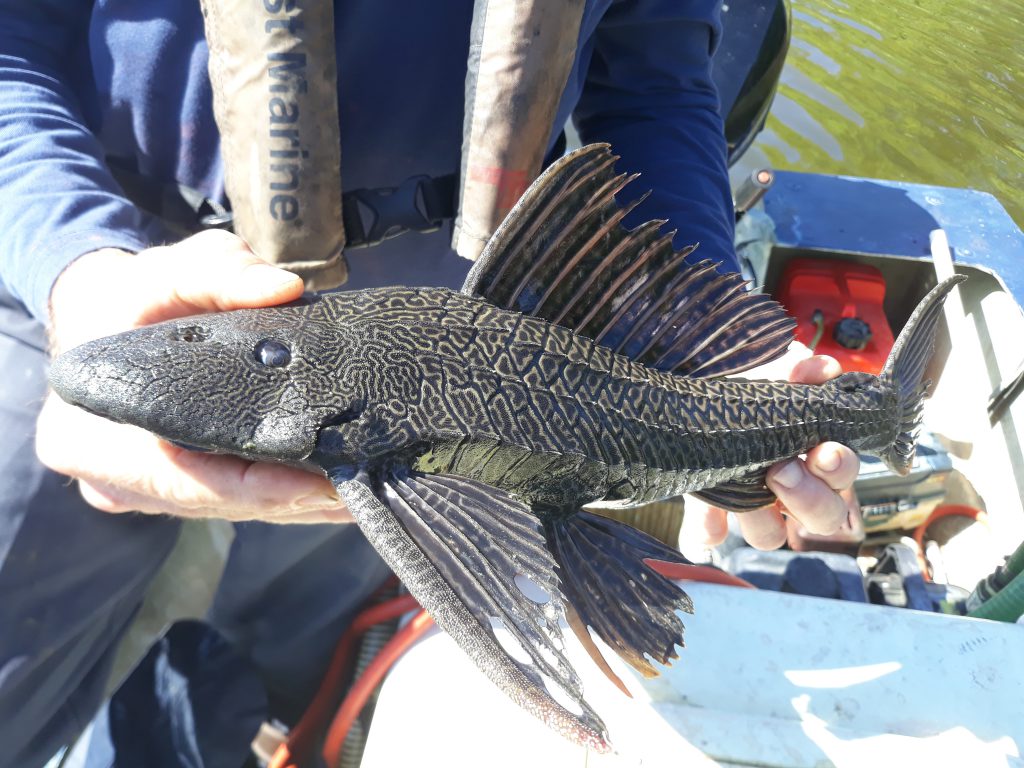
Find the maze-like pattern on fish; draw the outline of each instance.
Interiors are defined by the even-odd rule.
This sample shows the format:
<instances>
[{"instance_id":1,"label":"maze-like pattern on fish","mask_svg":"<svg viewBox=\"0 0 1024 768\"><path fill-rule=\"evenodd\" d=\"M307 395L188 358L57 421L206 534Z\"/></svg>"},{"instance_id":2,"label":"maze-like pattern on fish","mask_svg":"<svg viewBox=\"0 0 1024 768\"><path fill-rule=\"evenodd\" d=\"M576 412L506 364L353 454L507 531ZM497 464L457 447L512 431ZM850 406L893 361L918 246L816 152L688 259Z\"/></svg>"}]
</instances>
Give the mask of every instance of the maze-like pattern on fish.
<instances>
[{"instance_id":1,"label":"maze-like pattern on fish","mask_svg":"<svg viewBox=\"0 0 1024 768\"><path fill-rule=\"evenodd\" d=\"M337 361L381 411L345 428L347 445L357 444L367 454L394 452L404 446L420 451L416 466L425 471L458 472L517 492L537 502L575 504L594 496L638 501L720 484L805 450L825 439L836 439L864 450L887 445L894 429L884 389L871 376L855 391L772 382L687 378L649 369L560 327L442 289L393 289L340 296L319 303L323 322L358 337L358 343L339 345L358 352L350 359Z\"/></svg>"}]
</instances>

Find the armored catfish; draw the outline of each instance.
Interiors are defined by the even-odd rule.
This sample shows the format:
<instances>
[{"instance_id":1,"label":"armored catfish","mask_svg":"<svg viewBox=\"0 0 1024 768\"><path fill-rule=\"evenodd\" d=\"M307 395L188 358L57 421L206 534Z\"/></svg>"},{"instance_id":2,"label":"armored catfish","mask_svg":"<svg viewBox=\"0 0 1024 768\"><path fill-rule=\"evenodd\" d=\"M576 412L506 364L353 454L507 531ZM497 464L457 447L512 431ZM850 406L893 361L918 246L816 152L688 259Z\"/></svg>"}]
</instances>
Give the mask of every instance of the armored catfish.
<instances>
[{"instance_id":1,"label":"armored catfish","mask_svg":"<svg viewBox=\"0 0 1024 768\"><path fill-rule=\"evenodd\" d=\"M51 384L64 399L108 418L141 426L168 440L256 460L285 462L327 474L369 540L419 601L487 675L521 705L578 743L608 750L607 729L584 699L578 676L563 653L560 622L564 619L593 654L588 627L643 675L676 658L683 627L676 610L691 611L690 601L678 587L651 569L647 560L685 562L679 553L623 524L580 510L590 502L630 506L691 491L729 510L750 510L775 500L765 484L766 468L829 439L881 457L895 470L906 471L913 455L925 385L922 381L943 299L959 277L938 285L912 314L880 376L849 372L821 386L724 378L776 358L791 342L794 321L770 297L748 293L739 274L719 274L711 262L689 263L656 220L627 231L620 222L632 206L619 206L614 197L633 177L614 173L615 158L606 145L591 145L558 160L531 186L491 240L460 291L400 287L322 295L271 309L244 310L171 321L85 344L56 359ZM522 662L503 648L491 626L502 624L530 658ZM539 603L520 590L521 576L545 590L550 599ZM556 702L547 686L557 685L577 704L577 713Z\"/></svg>"}]
</instances>

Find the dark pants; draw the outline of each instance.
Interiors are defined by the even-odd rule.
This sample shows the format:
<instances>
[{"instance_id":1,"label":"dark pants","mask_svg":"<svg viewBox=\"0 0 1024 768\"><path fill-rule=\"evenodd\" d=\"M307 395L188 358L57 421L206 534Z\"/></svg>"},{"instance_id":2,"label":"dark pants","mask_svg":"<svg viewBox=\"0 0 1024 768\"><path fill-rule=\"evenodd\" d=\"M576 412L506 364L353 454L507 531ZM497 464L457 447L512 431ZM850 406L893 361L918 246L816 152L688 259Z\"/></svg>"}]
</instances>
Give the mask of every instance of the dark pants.
<instances>
[{"instance_id":1,"label":"dark pants","mask_svg":"<svg viewBox=\"0 0 1024 768\"><path fill-rule=\"evenodd\" d=\"M33 447L35 424L47 387L43 330L0 288L0 742L4 763L32 768L43 763L93 719L106 684L115 647L129 625L153 576L175 544L180 524L174 519L130 514L107 515L83 503L74 484L40 466ZM249 523L237 525L229 560L208 620L240 655L252 662L269 695L272 715L292 717L315 688L335 642L358 606L388 572L355 526L277 526ZM161 719L146 715L151 724Z\"/></svg>"}]
</instances>

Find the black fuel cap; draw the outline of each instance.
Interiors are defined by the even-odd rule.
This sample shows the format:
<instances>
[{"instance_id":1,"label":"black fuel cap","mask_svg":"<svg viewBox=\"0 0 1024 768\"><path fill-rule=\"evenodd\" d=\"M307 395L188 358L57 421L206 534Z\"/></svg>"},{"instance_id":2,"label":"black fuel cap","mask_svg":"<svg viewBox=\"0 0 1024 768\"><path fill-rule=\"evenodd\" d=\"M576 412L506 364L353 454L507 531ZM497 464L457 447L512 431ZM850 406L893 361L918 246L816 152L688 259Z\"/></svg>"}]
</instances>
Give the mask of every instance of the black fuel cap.
<instances>
[{"instance_id":1,"label":"black fuel cap","mask_svg":"<svg viewBox=\"0 0 1024 768\"><path fill-rule=\"evenodd\" d=\"M857 317L847 317L839 320L833 328L833 337L838 344L845 348L856 351L863 350L872 337L871 329L868 323Z\"/></svg>"}]
</instances>

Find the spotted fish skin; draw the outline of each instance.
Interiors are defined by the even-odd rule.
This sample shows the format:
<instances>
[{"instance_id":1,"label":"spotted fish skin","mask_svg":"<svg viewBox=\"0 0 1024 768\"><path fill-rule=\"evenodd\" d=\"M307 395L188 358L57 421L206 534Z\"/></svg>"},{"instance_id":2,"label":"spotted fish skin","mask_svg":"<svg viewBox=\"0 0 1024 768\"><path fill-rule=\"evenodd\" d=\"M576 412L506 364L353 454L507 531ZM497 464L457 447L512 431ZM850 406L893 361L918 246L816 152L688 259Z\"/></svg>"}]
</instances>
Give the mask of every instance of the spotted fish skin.
<instances>
[{"instance_id":1,"label":"spotted fish skin","mask_svg":"<svg viewBox=\"0 0 1024 768\"><path fill-rule=\"evenodd\" d=\"M605 146L591 146L559 159L524 195L471 270L461 292L432 288L390 288L319 296L281 307L218 313L162 323L83 345L60 356L51 368L51 384L63 399L111 419L137 425L185 446L305 467L326 474L376 550L479 668L515 701L570 739L598 750L610 749L608 730L584 698L579 678L563 651L560 621L564 619L597 663L614 678L589 632L596 634L639 673L650 676L677 657L690 598L649 566L649 561L687 562L678 552L625 525L580 510L591 501L625 506L690 492L728 509L750 510L775 500L765 484L766 468L829 439L881 457L896 471L906 471L913 456L928 363L944 298L960 277L935 286L912 314L880 376L849 372L821 386L725 378L780 356L791 342L793 322L775 301L746 292L740 275L719 275L711 262L689 263L655 221L627 232L619 224L627 211L614 198L629 178L613 173L614 158ZM510 655L494 633L498 622L530 660ZM523 576L548 593L549 601L538 604L517 585ZM571 711L550 695L552 685L576 703Z\"/></svg>"}]
</instances>

